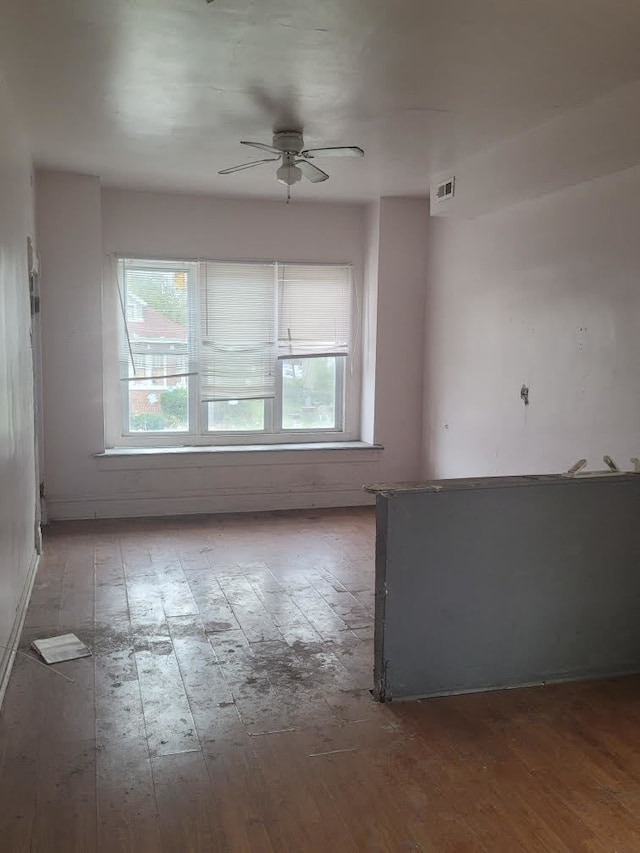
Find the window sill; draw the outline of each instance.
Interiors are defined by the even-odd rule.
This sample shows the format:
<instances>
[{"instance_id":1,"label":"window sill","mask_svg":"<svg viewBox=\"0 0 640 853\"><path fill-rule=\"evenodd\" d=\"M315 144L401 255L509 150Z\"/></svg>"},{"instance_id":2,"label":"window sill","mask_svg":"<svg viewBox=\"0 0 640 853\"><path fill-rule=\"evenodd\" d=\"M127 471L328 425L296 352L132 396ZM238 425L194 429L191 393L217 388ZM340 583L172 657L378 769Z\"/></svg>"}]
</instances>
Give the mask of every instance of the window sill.
<instances>
[{"instance_id":1,"label":"window sill","mask_svg":"<svg viewBox=\"0 0 640 853\"><path fill-rule=\"evenodd\" d=\"M384 446L360 441L337 442L246 445L184 446L137 448L124 447L107 449L94 455L101 470L127 470L143 468L167 468L200 467L207 465L306 464L315 462L326 463L342 463L348 459L360 462L377 460Z\"/></svg>"}]
</instances>

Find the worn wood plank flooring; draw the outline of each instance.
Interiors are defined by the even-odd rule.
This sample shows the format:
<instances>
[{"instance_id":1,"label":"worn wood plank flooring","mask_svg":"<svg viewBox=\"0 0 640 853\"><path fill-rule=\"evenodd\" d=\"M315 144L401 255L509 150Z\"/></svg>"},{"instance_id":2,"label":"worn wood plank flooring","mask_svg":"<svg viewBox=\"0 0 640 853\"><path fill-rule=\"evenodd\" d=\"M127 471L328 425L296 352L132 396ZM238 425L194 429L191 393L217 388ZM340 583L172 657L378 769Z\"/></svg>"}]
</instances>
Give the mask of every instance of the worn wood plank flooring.
<instances>
[{"instance_id":1,"label":"worn wood plank flooring","mask_svg":"<svg viewBox=\"0 0 640 853\"><path fill-rule=\"evenodd\" d=\"M373 616L373 513L366 509L267 515L56 524L50 527L12 678L0 717L0 849L9 853L159 853L323 851L505 851L603 851L640 852L640 677L380 706L371 699ZM60 665L57 673L28 658L32 638L73 630L93 648L93 657Z\"/></svg>"}]
</instances>

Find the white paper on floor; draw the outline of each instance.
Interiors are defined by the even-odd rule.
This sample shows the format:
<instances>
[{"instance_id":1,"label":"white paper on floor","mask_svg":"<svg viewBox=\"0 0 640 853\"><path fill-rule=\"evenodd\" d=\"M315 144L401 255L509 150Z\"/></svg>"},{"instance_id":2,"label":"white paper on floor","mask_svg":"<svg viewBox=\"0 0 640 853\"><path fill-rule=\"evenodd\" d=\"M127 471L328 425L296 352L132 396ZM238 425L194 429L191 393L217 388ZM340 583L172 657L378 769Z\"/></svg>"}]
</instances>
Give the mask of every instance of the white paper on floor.
<instances>
[{"instance_id":1,"label":"white paper on floor","mask_svg":"<svg viewBox=\"0 0 640 853\"><path fill-rule=\"evenodd\" d=\"M89 648L74 634L69 633L60 636L36 640L32 641L31 646L42 658L48 664L53 664L89 656L92 654Z\"/></svg>"}]
</instances>

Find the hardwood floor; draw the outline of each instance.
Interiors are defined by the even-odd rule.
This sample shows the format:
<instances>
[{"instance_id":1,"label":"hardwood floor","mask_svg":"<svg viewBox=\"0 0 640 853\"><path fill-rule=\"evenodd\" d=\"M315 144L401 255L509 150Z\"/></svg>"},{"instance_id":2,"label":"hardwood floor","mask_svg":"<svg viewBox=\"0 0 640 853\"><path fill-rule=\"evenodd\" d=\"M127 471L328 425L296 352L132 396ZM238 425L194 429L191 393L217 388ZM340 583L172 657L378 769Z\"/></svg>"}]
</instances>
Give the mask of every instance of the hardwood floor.
<instances>
[{"instance_id":1,"label":"hardwood floor","mask_svg":"<svg viewBox=\"0 0 640 853\"><path fill-rule=\"evenodd\" d=\"M57 524L50 529L21 644L0 719L0 851L179 853L211 851L495 851L640 851L640 677L381 706L371 700L374 517L370 509L268 515ZM28 658L31 638L74 630L93 649L93 657L57 666L58 673Z\"/></svg>"}]
</instances>

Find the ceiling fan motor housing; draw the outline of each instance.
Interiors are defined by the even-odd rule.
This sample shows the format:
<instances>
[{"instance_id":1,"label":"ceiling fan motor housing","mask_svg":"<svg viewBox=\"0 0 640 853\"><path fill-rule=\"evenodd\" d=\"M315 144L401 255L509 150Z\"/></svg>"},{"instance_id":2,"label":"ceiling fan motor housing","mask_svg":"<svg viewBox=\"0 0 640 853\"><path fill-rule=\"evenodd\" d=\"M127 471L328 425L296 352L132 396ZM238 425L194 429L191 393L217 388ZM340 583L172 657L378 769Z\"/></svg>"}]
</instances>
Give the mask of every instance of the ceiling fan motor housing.
<instances>
[{"instance_id":1,"label":"ceiling fan motor housing","mask_svg":"<svg viewBox=\"0 0 640 853\"><path fill-rule=\"evenodd\" d=\"M282 152L297 154L303 150L304 144L302 134L298 132L286 131L274 133L273 138L273 147Z\"/></svg>"}]
</instances>

